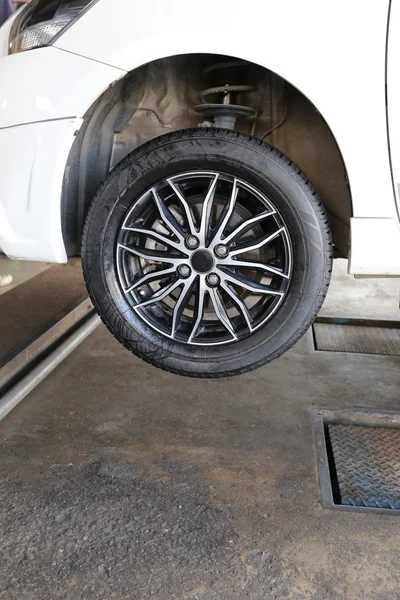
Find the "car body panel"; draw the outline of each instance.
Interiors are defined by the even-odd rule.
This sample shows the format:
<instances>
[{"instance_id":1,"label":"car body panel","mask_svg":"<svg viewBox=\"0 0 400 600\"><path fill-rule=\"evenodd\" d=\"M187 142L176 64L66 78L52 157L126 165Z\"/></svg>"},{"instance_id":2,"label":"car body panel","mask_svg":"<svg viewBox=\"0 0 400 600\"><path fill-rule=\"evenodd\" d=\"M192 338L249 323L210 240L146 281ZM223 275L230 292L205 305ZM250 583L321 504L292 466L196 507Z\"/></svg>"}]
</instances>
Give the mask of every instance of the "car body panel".
<instances>
[{"instance_id":1,"label":"car body panel","mask_svg":"<svg viewBox=\"0 0 400 600\"><path fill-rule=\"evenodd\" d=\"M388 128L391 160L394 188L394 192L397 202L398 214L400 218L400 109L400 48L400 3L397 1L391 1L390 17L388 30L387 82L387 99L388 121Z\"/></svg>"},{"instance_id":2,"label":"car body panel","mask_svg":"<svg viewBox=\"0 0 400 600\"><path fill-rule=\"evenodd\" d=\"M0 164L0 246L7 255L13 258L62 263L68 261L62 236L60 200L66 161L74 139L75 132L81 127L82 119L67 119L23 125L0 130L0 148L7 148L7 152L3 152Z\"/></svg>"},{"instance_id":3,"label":"car body panel","mask_svg":"<svg viewBox=\"0 0 400 600\"><path fill-rule=\"evenodd\" d=\"M397 219L373 218L351 218L351 250L349 264L349 272L356 275L363 276L400 276L399 263L400 231Z\"/></svg>"},{"instance_id":4,"label":"car body panel","mask_svg":"<svg viewBox=\"0 0 400 600\"><path fill-rule=\"evenodd\" d=\"M1 94L0 99L0 129L28 123L73 117L82 117L99 95L115 80L125 75L125 71L51 47L47 47L0 58L0 69Z\"/></svg>"}]
</instances>

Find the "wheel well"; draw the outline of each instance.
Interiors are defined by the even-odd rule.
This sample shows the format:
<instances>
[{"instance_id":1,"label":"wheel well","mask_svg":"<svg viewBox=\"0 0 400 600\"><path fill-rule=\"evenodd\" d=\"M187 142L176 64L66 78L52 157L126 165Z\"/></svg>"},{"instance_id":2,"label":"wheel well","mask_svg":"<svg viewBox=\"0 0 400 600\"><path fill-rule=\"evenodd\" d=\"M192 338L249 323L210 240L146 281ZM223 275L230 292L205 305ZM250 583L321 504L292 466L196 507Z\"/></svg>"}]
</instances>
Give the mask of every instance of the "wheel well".
<instances>
[{"instance_id":1,"label":"wheel well","mask_svg":"<svg viewBox=\"0 0 400 600\"><path fill-rule=\"evenodd\" d=\"M236 94L235 103L254 109L252 115L238 118L235 127L238 131L264 139L280 150L298 165L315 187L328 212L335 246L342 255L347 256L349 245L349 225L352 212L351 198L344 164L339 148L329 127L314 105L298 90L278 75L263 67L230 57L202 54L190 54L160 59L135 69L105 91L84 116L84 121L71 150L64 177L62 200L62 223L64 240L69 257L79 253L84 219L89 205L99 186L112 168L130 152L145 142L170 131L210 124L208 117L198 113L193 107L200 104L200 96L204 89L218 85L249 86L247 90Z\"/></svg>"}]
</instances>

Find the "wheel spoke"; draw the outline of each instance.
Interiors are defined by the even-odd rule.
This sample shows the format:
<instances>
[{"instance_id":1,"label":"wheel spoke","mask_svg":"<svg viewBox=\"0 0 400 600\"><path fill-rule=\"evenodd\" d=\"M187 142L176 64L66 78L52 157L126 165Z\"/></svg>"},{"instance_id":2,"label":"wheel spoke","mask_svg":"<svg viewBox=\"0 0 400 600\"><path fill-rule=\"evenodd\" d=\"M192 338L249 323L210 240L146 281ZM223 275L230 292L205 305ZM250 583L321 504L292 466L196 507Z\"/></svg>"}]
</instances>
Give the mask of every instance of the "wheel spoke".
<instances>
[{"instance_id":1,"label":"wheel spoke","mask_svg":"<svg viewBox=\"0 0 400 600\"><path fill-rule=\"evenodd\" d=\"M177 267L173 266L166 269L161 269L153 271L141 277L131 285L128 289L124 290L124 293L127 294L131 292L135 289L152 281L155 281L162 278L175 272L176 268Z\"/></svg>"},{"instance_id":2,"label":"wheel spoke","mask_svg":"<svg viewBox=\"0 0 400 600\"><path fill-rule=\"evenodd\" d=\"M183 243L179 243L175 242L170 238L159 233L153 230L139 227L127 227L125 226L121 229L126 230L139 234L143 234L156 240L161 242L163 245L172 247L188 256Z\"/></svg>"},{"instance_id":3,"label":"wheel spoke","mask_svg":"<svg viewBox=\"0 0 400 600\"><path fill-rule=\"evenodd\" d=\"M285 293L278 291L274 290L268 286L247 279L238 274L230 272L228 273L220 269L217 270L221 273L221 279L244 288L256 294L264 294L276 296L283 296Z\"/></svg>"},{"instance_id":4,"label":"wheel spoke","mask_svg":"<svg viewBox=\"0 0 400 600\"><path fill-rule=\"evenodd\" d=\"M213 304L215 313L217 317L223 325L228 331L235 340L238 338L231 323L225 308L217 290L218 289L212 288L209 293L210 293L211 300Z\"/></svg>"},{"instance_id":5,"label":"wheel spoke","mask_svg":"<svg viewBox=\"0 0 400 600\"><path fill-rule=\"evenodd\" d=\"M172 337L174 337L179 326L181 317L188 301L189 301L193 288L196 276L192 276L192 277L184 282L183 286L178 299L175 305L173 312L171 332Z\"/></svg>"},{"instance_id":6,"label":"wheel spoke","mask_svg":"<svg viewBox=\"0 0 400 600\"><path fill-rule=\"evenodd\" d=\"M157 302L164 299L182 283L181 279L176 279L165 287L159 290L148 299L136 305L135 308L142 308L149 305Z\"/></svg>"},{"instance_id":7,"label":"wheel spoke","mask_svg":"<svg viewBox=\"0 0 400 600\"><path fill-rule=\"evenodd\" d=\"M150 251L146 249L139 248L126 246L126 245L119 243L117 248L122 249L135 255L145 260L156 262L168 263L176 266L184 262L181 258L174 256L164 252L159 252L152 250Z\"/></svg>"},{"instance_id":8,"label":"wheel spoke","mask_svg":"<svg viewBox=\"0 0 400 600\"><path fill-rule=\"evenodd\" d=\"M230 297L233 303L245 319L247 325L250 332L253 330L252 323L252 319L247 307L245 303L236 292L233 288L232 289L226 281L221 281L221 286Z\"/></svg>"},{"instance_id":9,"label":"wheel spoke","mask_svg":"<svg viewBox=\"0 0 400 600\"><path fill-rule=\"evenodd\" d=\"M210 185L207 193L203 203L201 218L200 229L198 234L200 239L200 243L204 246L207 245L210 222L211 211L216 189L217 182L220 174L215 174L213 179Z\"/></svg>"},{"instance_id":10,"label":"wheel spoke","mask_svg":"<svg viewBox=\"0 0 400 600\"><path fill-rule=\"evenodd\" d=\"M232 215L234 210L239 189L237 185L237 180L235 177L233 184L232 190L225 214L221 222L217 225L216 231L212 240L210 244L210 249L213 249L215 245L221 242L221 238L223 234L224 230Z\"/></svg>"},{"instance_id":11,"label":"wheel spoke","mask_svg":"<svg viewBox=\"0 0 400 600\"><path fill-rule=\"evenodd\" d=\"M160 197L157 192L155 188L152 188L151 191L161 217L168 229L169 229L176 235L178 239L182 242L184 241L185 233L181 226L177 220Z\"/></svg>"},{"instance_id":12,"label":"wheel spoke","mask_svg":"<svg viewBox=\"0 0 400 600\"><path fill-rule=\"evenodd\" d=\"M229 243L240 234L241 236L245 233L250 229L257 223L271 216L276 213L275 209L270 211L265 211L254 217L245 221L239 226L230 234L225 238L223 240L224 245Z\"/></svg>"},{"instance_id":13,"label":"wheel spoke","mask_svg":"<svg viewBox=\"0 0 400 600\"><path fill-rule=\"evenodd\" d=\"M186 219L189 227L190 232L192 235L196 235L197 231L193 215L190 207L186 199L183 195L178 186L174 182L172 178L166 180L167 181L182 205L186 215Z\"/></svg>"},{"instance_id":14,"label":"wheel spoke","mask_svg":"<svg viewBox=\"0 0 400 600\"><path fill-rule=\"evenodd\" d=\"M247 252L252 251L264 246L270 242L275 239L285 231L283 227L278 230L272 234L266 235L261 238L262 239L254 240L249 244L244 244L236 248L230 252L230 257L235 256Z\"/></svg>"},{"instance_id":15,"label":"wheel spoke","mask_svg":"<svg viewBox=\"0 0 400 600\"><path fill-rule=\"evenodd\" d=\"M289 279L289 275L285 274L282 270L272 267L261 262L255 262L233 259L228 258L222 261L219 261L219 264L228 266L233 267L237 267L253 269L259 269L272 274L280 276L285 279Z\"/></svg>"},{"instance_id":16,"label":"wheel spoke","mask_svg":"<svg viewBox=\"0 0 400 600\"><path fill-rule=\"evenodd\" d=\"M187 343L191 343L197 332L202 319L204 311L205 297L207 290L205 282L205 278L203 276L199 276L198 280L196 298L194 323Z\"/></svg>"}]
</instances>

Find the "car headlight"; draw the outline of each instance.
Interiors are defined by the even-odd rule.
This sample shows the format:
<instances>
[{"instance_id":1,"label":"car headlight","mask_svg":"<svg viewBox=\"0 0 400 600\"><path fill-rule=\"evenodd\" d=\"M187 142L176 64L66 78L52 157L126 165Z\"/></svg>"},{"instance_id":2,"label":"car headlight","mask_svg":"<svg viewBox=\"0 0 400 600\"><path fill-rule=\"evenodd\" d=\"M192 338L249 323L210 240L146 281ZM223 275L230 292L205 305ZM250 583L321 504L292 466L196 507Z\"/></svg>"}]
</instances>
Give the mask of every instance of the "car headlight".
<instances>
[{"instance_id":1,"label":"car headlight","mask_svg":"<svg viewBox=\"0 0 400 600\"><path fill-rule=\"evenodd\" d=\"M15 19L10 32L9 43L9 54L12 54L40 47L46 46L53 42L57 35L59 34L77 18L83 10L87 8L90 4L94 4L98 0L34 0L29 2L21 9Z\"/></svg>"}]
</instances>

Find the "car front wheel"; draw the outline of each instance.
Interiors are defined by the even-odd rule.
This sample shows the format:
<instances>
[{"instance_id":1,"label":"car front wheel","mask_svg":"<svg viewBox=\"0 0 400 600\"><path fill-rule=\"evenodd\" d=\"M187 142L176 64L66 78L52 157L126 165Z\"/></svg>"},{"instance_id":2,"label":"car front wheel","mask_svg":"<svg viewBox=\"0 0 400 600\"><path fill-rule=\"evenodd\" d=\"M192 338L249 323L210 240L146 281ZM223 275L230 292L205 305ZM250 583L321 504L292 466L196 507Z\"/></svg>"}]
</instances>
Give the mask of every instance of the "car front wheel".
<instances>
[{"instance_id":1,"label":"car front wheel","mask_svg":"<svg viewBox=\"0 0 400 600\"><path fill-rule=\"evenodd\" d=\"M119 341L135 354L154 365L179 374L200 377L218 377L238 374L256 368L277 357L292 346L312 323L324 299L330 279L332 247L325 211L313 188L297 167L276 149L258 140L231 131L214 129L181 130L156 139L138 148L115 168L100 188L88 212L83 239L83 269L91 299L104 322Z\"/></svg>"}]
</instances>

